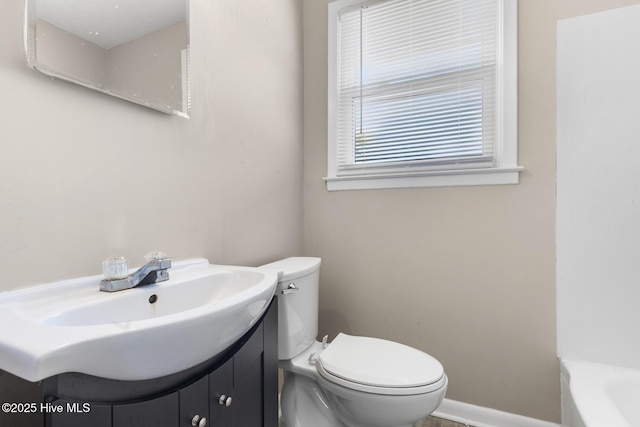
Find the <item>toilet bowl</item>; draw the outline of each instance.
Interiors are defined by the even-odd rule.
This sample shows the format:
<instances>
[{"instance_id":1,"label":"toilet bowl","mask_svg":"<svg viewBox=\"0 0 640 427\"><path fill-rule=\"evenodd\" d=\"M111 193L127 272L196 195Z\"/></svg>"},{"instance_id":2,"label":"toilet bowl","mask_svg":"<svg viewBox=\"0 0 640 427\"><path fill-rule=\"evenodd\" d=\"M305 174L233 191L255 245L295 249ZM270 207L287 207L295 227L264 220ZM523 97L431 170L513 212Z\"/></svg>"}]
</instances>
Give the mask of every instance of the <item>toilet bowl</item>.
<instances>
[{"instance_id":1,"label":"toilet bowl","mask_svg":"<svg viewBox=\"0 0 640 427\"><path fill-rule=\"evenodd\" d=\"M442 403L447 387L447 379L442 366L435 358L416 349L391 341L339 333L331 343L316 341L320 258L294 257L268 264L262 267L278 271L280 277L277 291L278 301L279 364L285 373L281 399L282 425L286 427L400 427L411 426L431 413Z\"/></svg>"}]
</instances>

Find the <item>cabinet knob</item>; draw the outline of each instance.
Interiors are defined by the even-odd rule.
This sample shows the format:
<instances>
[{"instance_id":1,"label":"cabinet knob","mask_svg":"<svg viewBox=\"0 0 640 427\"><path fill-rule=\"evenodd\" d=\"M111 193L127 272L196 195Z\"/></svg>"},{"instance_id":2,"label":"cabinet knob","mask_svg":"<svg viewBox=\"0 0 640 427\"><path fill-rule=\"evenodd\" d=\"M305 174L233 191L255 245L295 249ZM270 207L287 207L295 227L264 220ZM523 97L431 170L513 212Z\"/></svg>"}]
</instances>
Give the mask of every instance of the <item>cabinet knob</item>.
<instances>
[{"instance_id":1,"label":"cabinet knob","mask_svg":"<svg viewBox=\"0 0 640 427\"><path fill-rule=\"evenodd\" d=\"M192 426L195 427L205 427L207 423L206 418L200 418L200 416L199 415L195 415L191 421Z\"/></svg>"},{"instance_id":2,"label":"cabinet knob","mask_svg":"<svg viewBox=\"0 0 640 427\"><path fill-rule=\"evenodd\" d=\"M228 407L232 404L232 397L228 397L225 395L221 395L218 402L220 403L218 404Z\"/></svg>"}]
</instances>

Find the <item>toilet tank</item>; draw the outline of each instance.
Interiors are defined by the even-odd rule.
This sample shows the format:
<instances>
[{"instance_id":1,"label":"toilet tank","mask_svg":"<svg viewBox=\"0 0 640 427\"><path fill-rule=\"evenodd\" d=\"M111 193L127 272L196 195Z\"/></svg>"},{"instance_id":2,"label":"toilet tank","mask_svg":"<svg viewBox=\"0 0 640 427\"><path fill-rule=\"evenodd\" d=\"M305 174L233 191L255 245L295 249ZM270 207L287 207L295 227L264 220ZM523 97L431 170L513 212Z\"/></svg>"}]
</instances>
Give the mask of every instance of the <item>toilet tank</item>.
<instances>
[{"instance_id":1,"label":"toilet tank","mask_svg":"<svg viewBox=\"0 0 640 427\"><path fill-rule=\"evenodd\" d=\"M318 306L320 258L306 257L292 257L261 266L261 268L282 272L276 292L278 299L278 360L288 360L296 356L309 347L316 339L318 332Z\"/></svg>"}]
</instances>

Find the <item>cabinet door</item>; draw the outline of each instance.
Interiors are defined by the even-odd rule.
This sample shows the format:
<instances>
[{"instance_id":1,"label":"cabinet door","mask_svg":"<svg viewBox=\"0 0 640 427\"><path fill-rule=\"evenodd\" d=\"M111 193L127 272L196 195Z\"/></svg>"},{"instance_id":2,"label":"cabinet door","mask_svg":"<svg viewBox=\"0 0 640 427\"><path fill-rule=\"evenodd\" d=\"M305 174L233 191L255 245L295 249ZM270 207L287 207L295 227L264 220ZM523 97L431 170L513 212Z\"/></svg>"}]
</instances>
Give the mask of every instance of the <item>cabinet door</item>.
<instances>
[{"instance_id":1,"label":"cabinet door","mask_svg":"<svg viewBox=\"0 0 640 427\"><path fill-rule=\"evenodd\" d=\"M191 427L194 425L199 426L201 422L203 426L210 425L209 408L209 381L207 375L191 385L182 389L179 393L180 399L180 427Z\"/></svg>"},{"instance_id":2,"label":"cabinet door","mask_svg":"<svg viewBox=\"0 0 640 427\"><path fill-rule=\"evenodd\" d=\"M263 325L260 325L255 331L251 337L234 356L234 398L233 405L234 413L234 426L239 427L263 427L263 349L264 345L263 338Z\"/></svg>"},{"instance_id":3,"label":"cabinet door","mask_svg":"<svg viewBox=\"0 0 640 427\"><path fill-rule=\"evenodd\" d=\"M209 375L211 427L277 427L277 305L271 304L268 328L260 324L229 360ZM265 371L266 367L272 372L267 381ZM265 338L270 344L265 344Z\"/></svg>"},{"instance_id":4,"label":"cabinet door","mask_svg":"<svg viewBox=\"0 0 640 427\"><path fill-rule=\"evenodd\" d=\"M60 408L60 412L50 412L46 424L49 427L84 427L88 426L97 427L112 427L111 410L111 406L102 404L94 404L63 399L58 399L50 403L52 408Z\"/></svg>"},{"instance_id":5,"label":"cabinet door","mask_svg":"<svg viewBox=\"0 0 640 427\"><path fill-rule=\"evenodd\" d=\"M209 375L209 390L211 423L207 423L213 427L233 427L233 403L236 403L233 399L233 383L234 359L231 358L221 366Z\"/></svg>"},{"instance_id":6,"label":"cabinet door","mask_svg":"<svg viewBox=\"0 0 640 427\"><path fill-rule=\"evenodd\" d=\"M179 425L179 394L176 392L169 395L151 400L130 404L113 405L113 427L175 427Z\"/></svg>"},{"instance_id":7,"label":"cabinet door","mask_svg":"<svg viewBox=\"0 0 640 427\"><path fill-rule=\"evenodd\" d=\"M233 402L234 424L235 427L263 427L263 367L261 353L253 362L250 366L245 366L242 371L242 375L238 375L234 380L234 398Z\"/></svg>"}]
</instances>

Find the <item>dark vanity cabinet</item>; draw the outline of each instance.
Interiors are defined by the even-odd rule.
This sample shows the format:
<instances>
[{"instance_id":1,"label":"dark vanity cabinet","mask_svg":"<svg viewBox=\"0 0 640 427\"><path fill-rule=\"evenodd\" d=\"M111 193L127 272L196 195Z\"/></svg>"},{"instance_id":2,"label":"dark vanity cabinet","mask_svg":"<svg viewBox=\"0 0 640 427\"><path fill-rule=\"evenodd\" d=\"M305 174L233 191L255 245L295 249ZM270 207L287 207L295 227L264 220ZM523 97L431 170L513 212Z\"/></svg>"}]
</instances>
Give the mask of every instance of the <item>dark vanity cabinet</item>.
<instances>
[{"instance_id":1,"label":"dark vanity cabinet","mask_svg":"<svg viewBox=\"0 0 640 427\"><path fill-rule=\"evenodd\" d=\"M0 413L0 426L23 427L225 427L278 427L277 378L277 301L275 297L263 318L229 350L202 364L183 372L158 379L142 381L112 381L80 374L64 374L35 383L25 381L5 372L0 372L0 402L34 402L37 410L32 413Z\"/></svg>"}]
</instances>

